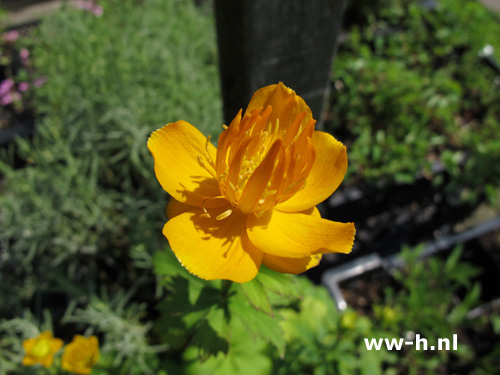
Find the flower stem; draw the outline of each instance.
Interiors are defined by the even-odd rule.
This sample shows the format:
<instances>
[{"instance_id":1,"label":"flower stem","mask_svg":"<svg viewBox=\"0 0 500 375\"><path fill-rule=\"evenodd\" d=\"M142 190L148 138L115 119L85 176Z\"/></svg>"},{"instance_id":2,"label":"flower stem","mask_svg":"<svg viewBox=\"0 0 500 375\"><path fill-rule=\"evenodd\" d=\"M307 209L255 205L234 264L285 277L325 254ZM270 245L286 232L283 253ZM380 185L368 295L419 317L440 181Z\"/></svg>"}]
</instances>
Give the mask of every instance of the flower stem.
<instances>
[{"instance_id":1,"label":"flower stem","mask_svg":"<svg viewBox=\"0 0 500 375\"><path fill-rule=\"evenodd\" d=\"M223 308L225 318L227 323L229 323L231 316L229 309L229 298L230 294L229 292L231 288L233 282L229 280L222 280L221 293L222 291L222 310Z\"/></svg>"},{"instance_id":2,"label":"flower stem","mask_svg":"<svg viewBox=\"0 0 500 375\"><path fill-rule=\"evenodd\" d=\"M228 300L227 299L229 295L229 291L231 287L233 282L230 280L222 280L222 287L221 289L224 300Z\"/></svg>"}]
</instances>

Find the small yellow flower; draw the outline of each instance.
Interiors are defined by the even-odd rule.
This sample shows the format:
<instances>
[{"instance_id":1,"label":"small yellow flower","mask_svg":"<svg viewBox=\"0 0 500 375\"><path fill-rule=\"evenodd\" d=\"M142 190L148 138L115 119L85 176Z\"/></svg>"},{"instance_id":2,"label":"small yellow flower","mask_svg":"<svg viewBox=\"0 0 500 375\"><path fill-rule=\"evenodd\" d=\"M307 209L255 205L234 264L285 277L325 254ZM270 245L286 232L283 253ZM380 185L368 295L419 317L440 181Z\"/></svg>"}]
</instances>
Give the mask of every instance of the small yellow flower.
<instances>
[{"instance_id":1,"label":"small yellow flower","mask_svg":"<svg viewBox=\"0 0 500 375\"><path fill-rule=\"evenodd\" d=\"M79 335L75 335L72 342L66 346L62 358L62 368L70 372L83 375L90 374L92 370L92 368L98 360L100 355L99 350L99 345L97 337L91 336L87 338Z\"/></svg>"},{"instance_id":2,"label":"small yellow flower","mask_svg":"<svg viewBox=\"0 0 500 375\"><path fill-rule=\"evenodd\" d=\"M183 121L168 124L152 134L148 141L148 147L154 157L156 175L162 187L172 196L166 211L168 220L163 231L179 261L192 273L204 279L226 279L245 283L255 277L262 263L275 271L297 274L317 265L323 253L339 252L350 253L353 244L355 231L353 223L339 223L322 219L315 206L330 196L341 183L347 168L346 148L331 135L314 130L315 121L308 106L294 91L280 83L259 89L253 96L243 116L239 113L219 137L217 150L193 125Z\"/></svg>"},{"instance_id":3,"label":"small yellow flower","mask_svg":"<svg viewBox=\"0 0 500 375\"><path fill-rule=\"evenodd\" d=\"M342 314L341 321L341 326L344 328L352 330L355 328L356 321L358 317L357 313L356 311L348 310Z\"/></svg>"},{"instance_id":4,"label":"small yellow flower","mask_svg":"<svg viewBox=\"0 0 500 375\"><path fill-rule=\"evenodd\" d=\"M22 365L27 366L32 366L39 363L45 367L50 367L53 361L54 355L63 345L63 340L54 337L50 331L45 331L35 338L31 338L23 341L23 347L25 351L25 357L23 358Z\"/></svg>"}]
</instances>

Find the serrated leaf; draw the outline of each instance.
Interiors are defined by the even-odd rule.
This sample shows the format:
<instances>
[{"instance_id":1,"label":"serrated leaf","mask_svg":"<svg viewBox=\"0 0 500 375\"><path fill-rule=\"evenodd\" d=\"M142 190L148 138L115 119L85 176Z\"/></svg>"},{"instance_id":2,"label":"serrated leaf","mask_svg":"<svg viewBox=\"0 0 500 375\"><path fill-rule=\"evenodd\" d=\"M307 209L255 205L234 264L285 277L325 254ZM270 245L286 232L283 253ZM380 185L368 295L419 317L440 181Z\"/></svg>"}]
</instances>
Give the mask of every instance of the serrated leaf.
<instances>
[{"instance_id":1,"label":"serrated leaf","mask_svg":"<svg viewBox=\"0 0 500 375\"><path fill-rule=\"evenodd\" d=\"M306 342L313 343L315 338L314 333L310 328L308 323L303 320L298 312L292 309L288 309L284 310L281 310L280 313L284 320L282 321L281 326L283 330L284 336L287 341L291 341L297 339L301 340L302 342Z\"/></svg>"},{"instance_id":2,"label":"serrated leaf","mask_svg":"<svg viewBox=\"0 0 500 375\"><path fill-rule=\"evenodd\" d=\"M241 321L250 332L275 346L278 350L280 356L284 355L285 346L286 342L283 330L281 326L282 317L280 315L276 314L272 316L262 311L257 310L250 305L250 303L241 292L232 296L230 300L229 307L231 313L232 321L236 318Z\"/></svg>"},{"instance_id":3,"label":"serrated leaf","mask_svg":"<svg viewBox=\"0 0 500 375\"><path fill-rule=\"evenodd\" d=\"M219 305L223 302L222 294L219 290L203 283L193 282L178 276L172 279L169 289L171 290L171 294L163 301L163 307L168 310L171 315L184 315L192 312L205 310L208 311L212 306Z\"/></svg>"},{"instance_id":4,"label":"serrated leaf","mask_svg":"<svg viewBox=\"0 0 500 375\"><path fill-rule=\"evenodd\" d=\"M171 292L165 299L158 304L158 309L161 314L161 318L156 320L156 328L163 341L175 348L180 348L188 341L190 336L194 333L198 324L205 319L213 308L218 309L223 303L223 298L220 290L197 280L188 280L179 276L175 276L169 284L169 288Z\"/></svg>"},{"instance_id":5,"label":"serrated leaf","mask_svg":"<svg viewBox=\"0 0 500 375\"><path fill-rule=\"evenodd\" d=\"M261 283L265 289L269 291L277 294L283 296L293 298L300 298L301 296L300 290L297 286L296 278L291 275L275 272L264 266L261 266L257 278Z\"/></svg>"},{"instance_id":6,"label":"serrated leaf","mask_svg":"<svg viewBox=\"0 0 500 375\"><path fill-rule=\"evenodd\" d=\"M195 348L187 348L184 359L188 364L184 372L187 375L206 375L211 374L224 375L247 374L270 374L272 365L271 360L263 352L265 345L265 341L249 337L246 326L244 326L240 320L236 319L231 321L232 332L229 349L226 356L220 353L216 356L210 358L204 362L197 361L197 353ZM249 309L254 310L253 308L249 307Z\"/></svg>"},{"instance_id":7,"label":"serrated leaf","mask_svg":"<svg viewBox=\"0 0 500 375\"><path fill-rule=\"evenodd\" d=\"M245 283L241 284L241 289L251 305L256 309L264 312L268 314L272 314L272 309L269 300L266 289L258 278L254 278L252 281Z\"/></svg>"},{"instance_id":8,"label":"serrated leaf","mask_svg":"<svg viewBox=\"0 0 500 375\"><path fill-rule=\"evenodd\" d=\"M209 324L210 318L207 320L203 320L196 326L194 335L191 341L191 345L195 346L199 349L200 353L200 358L202 361L207 360L210 356L215 356L219 353L227 354L229 348L229 344L226 338L220 336L216 330Z\"/></svg>"}]
</instances>

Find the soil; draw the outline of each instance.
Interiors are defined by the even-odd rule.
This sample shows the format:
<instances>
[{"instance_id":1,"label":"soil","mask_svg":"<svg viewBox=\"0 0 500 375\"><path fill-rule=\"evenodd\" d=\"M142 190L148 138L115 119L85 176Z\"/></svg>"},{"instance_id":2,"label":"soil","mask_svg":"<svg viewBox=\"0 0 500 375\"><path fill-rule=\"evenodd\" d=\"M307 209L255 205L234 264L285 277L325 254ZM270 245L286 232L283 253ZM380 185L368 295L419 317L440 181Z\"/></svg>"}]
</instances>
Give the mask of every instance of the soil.
<instances>
[{"instance_id":1,"label":"soil","mask_svg":"<svg viewBox=\"0 0 500 375\"><path fill-rule=\"evenodd\" d=\"M366 312L371 312L371 306L375 303L381 303L384 299L384 292L385 288L390 287L397 290L400 286L391 274L382 268L380 268L347 280L339 284L348 305L354 309ZM493 260L489 253L500 254L500 246L493 249L485 249L482 243L491 237L491 233L468 242L464 245L464 249L460 261L465 262L477 267L481 270L480 274L470 280L471 285L478 282L481 286L480 302L485 303L500 298L500 289L497 282L500 271L500 264ZM447 259L453 249L451 248L436 255L443 260ZM458 299L462 299L465 295L465 288L457 290L456 295Z\"/></svg>"},{"instance_id":2,"label":"soil","mask_svg":"<svg viewBox=\"0 0 500 375\"><path fill-rule=\"evenodd\" d=\"M372 304L377 303L383 303L384 289L390 287L395 289L398 288L398 283L388 272L381 268L375 270L357 277L345 281L339 284L348 305L358 311L362 311L366 314L372 314Z\"/></svg>"}]
</instances>

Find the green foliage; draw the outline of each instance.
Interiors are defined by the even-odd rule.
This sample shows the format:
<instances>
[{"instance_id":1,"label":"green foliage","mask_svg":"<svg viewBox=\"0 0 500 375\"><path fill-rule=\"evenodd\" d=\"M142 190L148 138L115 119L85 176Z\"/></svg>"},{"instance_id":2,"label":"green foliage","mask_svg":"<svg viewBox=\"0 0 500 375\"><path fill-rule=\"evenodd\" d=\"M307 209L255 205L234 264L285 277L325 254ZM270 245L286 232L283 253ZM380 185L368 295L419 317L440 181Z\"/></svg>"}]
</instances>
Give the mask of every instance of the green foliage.
<instances>
[{"instance_id":1,"label":"green foliage","mask_svg":"<svg viewBox=\"0 0 500 375\"><path fill-rule=\"evenodd\" d=\"M463 198L474 199L486 191L491 200L500 181L500 172L493 161L500 157L497 138L493 135L499 133L500 118L496 103L500 100L500 89L494 84L495 72L482 61L478 54L487 43L495 47L495 58L500 62L500 24L479 2L454 0L438 2L435 8L427 9L419 2L400 0L387 0L368 5L361 1L367 9L363 14L365 20L361 27L353 26L349 31L349 38L341 47L335 63L335 76L337 93L332 99L332 122L326 125L335 133L344 131L351 135L348 141L350 162L348 173L367 181L390 184L394 182L410 183L422 174L432 179L431 164L442 160L451 176L450 190L463 189ZM462 157L455 157L458 151Z\"/></svg>"},{"instance_id":2,"label":"green foliage","mask_svg":"<svg viewBox=\"0 0 500 375\"><path fill-rule=\"evenodd\" d=\"M135 189L138 183L144 187L156 189L149 152L144 146L150 133L164 124L182 119L193 123L204 133L218 135L221 129L221 107L217 75L215 40L212 21L189 2L152 0L139 4L134 0L104 2L104 15L98 18L89 13L70 9L44 22L38 35L37 60L38 69L46 74L48 83L40 90L37 110L53 120L59 119L59 136L63 137L76 156L87 158L92 154L100 183L118 189Z\"/></svg>"},{"instance_id":3,"label":"green foliage","mask_svg":"<svg viewBox=\"0 0 500 375\"><path fill-rule=\"evenodd\" d=\"M316 287L305 279L299 279L303 298L295 308L284 308L279 312L283 317L282 325L287 343L286 354L283 358L274 357L273 369L272 374L312 374L316 375L339 374L381 374L383 362L391 363L395 357L385 350L374 353L367 351L363 339L365 337L377 337L382 334L367 317L361 316L352 309L342 313L337 311L329 294L324 288Z\"/></svg>"},{"instance_id":4,"label":"green foliage","mask_svg":"<svg viewBox=\"0 0 500 375\"><path fill-rule=\"evenodd\" d=\"M207 133L218 134L221 120L215 53L215 38L212 18L191 3L167 0L139 3L134 0L101 2L105 9L102 17L95 17L92 13L68 7L44 20L35 37L37 48L32 54L38 72L48 79L38 93L36 108L40 115L35 136L29 140L18 140L17 145L0 155L0 172L3 177L0 186L0 242L2 250L0 293L5 296L0 311L7 316L19 314L27 302L36 295L54 289L68 293L71 288L81 290L100 282L130 284L142 274L149 272L150 254L162 245L161 230L165 201L163 193L153 174L152 158L146 146L147 137L155 129L180 118L191 121ZM28 165L21 169L13 168L18 158ZM127 270L133 267L138 271L116 273L115 269Z\"/></svg>"},{"instance_id":5,"label":"green foliage","mask_svg":"<svg viewBox=\"0 0 500 375\"><path fill-rule=\"evenodd\" d=\"M432 345L440 338L447 338L451 342L454 334L458 334L458 351L418 351L413 347L407 348L398 361L398 366L406 368L414 373L424 373L430 371L443 371L452 364L455 369L466 368L472 364L482 367L481 359L476 357L473 350L465 336L466 330L480 325L466 317L467 313L480 304L480 286L470 281L479 274L479 270L471 264L461 261L462 247L458 245L445 261L435 256L425 260L418 259L424 247L414 249L404 248L401 255L405 262L404 268L393 273L400 286L399 288L386 288L382 303L373 305L375 324L390 332L396 337L404 337L410 332L418 333ZM463 298L457 298L458 290L465 291Z\"/></svg>"},{"instance_id":6,"label":"green foliage","mask_svg":"<svg viewBox=\"0 0 500 375\"><path fill-rule=\"evenodd\" d=\"M105 369L95 369L94 373L159 373L157 351L167 349L156 341L149 330L152 325L149 314L159 291L152 269L152 254L166 243L160 232L164 221L165 195L154 176L152 158L146 146L147 137L151 132L167 123L182 119L190 121L207 134L218 135L222 125L213 18L207 9L197 7L191 1L155 0L145 2L105 0L99 3L105 8L102 17L68 6L43 20L32 41L37 47L31 54L33 66L37 73L46 77L46 83L37 93L35 104L38 115L36 134L30 139L21 139L0 153L0 307L1 324L9 324L30 308L38 321L44 308L50 307L57 317L54 326L56 331L77 325L80 331L67 330L67 335L96 332L102 340L100 365ZM2 356L9 353L9 370L40 374L40 367L19 369L23 353L21 341L36 334L12 336L4 340L2 331ZM72 309L63 322L60 318L68 304Z\"/></svg>"},{"instance_id":7,"label":"green foliage","mask_svg":"<svg viewBox=\"0 0 500 375\"><path fill-rule=\"evenodd\" d=\"M154 262L155 271L162 276L163 284L169 293L158 306L161 315L157 322L156 331L163 342L168 343L174 351L183 351L188 364L192 362L195 350L202 364L189 365L187 372L208 371L213 366L224 369L229 374L246 361L246 356L256 358L260 356L262 366L268 363L261 349L269 342L282 357L285 351L285 339L280 325L281 315L277 312L283 304L290 304L297 300L297 282L293 277L273 272L262 266L258 276L250 283L238 284L220 280L205 282L189 274L181 266L171 251L168 249L155 255ZM244 347L251 347L251 353L261 353L250 356L238 353L247 353ZM236 334L244 329L245 335ZM233 367L226 367L234 360ZM177 363L178 367L186 364Z\"/></svg>"},{"instance_id":8,"label":"green foliage","mask_svg":"<svg viewBox=\"0 0 500 375\"><path fill-rule=\"evenodd\" d=\"M479 290L479 285L471 285L470 280L479 273L478 269L468 263L458 262L463 250L458 246L445 262L434 257L424 262L417 259L424 247L420 247L413 251L407 248L403 249L402 256L406 263L404 270L395 272L394 277L402 284L402 290L398 292L391 290L386 291L386 301L393 310L399 313L400 319L390 318L388 322L384 322L386 314L378 314L382 319L382 324L386 326L399 326L402 332L409 327L418 326L421 334L429 338L448 337L457 324L463 324L465 319L465 313L478 304ZM460 304L454 306L453 295L461 287L468 288L468 294ZM406 312L403 316L402 312Z\"/></svg>"},{"instance_id":9,"label":"green foliage","mask_svg":"<svg viewBox=\"0 0 500 375\"><path fill-rule=\"evenodd\" d=\"M225 375L242 374L250 370L254 374L270 374L271 362L269 358L262 353L265 346L265 341L253 340L248 335L247 327L243 324L241 320L234 320L231 325L230 348L225 356L221 353L203 362L197 360L196 351L192 348L187 350L183 358L188 364L185 371L185 375L194 375L217 374Z\"/></svg>"},{"instance_id":10,"label":"green foliage","mask_svg":"<svg viewBox=\"0 0 500 375\"><path fill-rule=\"evenodd\" d=\"M33 64L48 79L36 97L37 133L32 139L21 140L0 155L0 298L0 374L44 374L42 367L21 368L23 341L48 328L67 342L76 334L96 334L100 341L101 358L93 374L284 374L388 374L435 370L449 358L445 352L430 356L406 352L403 359L393 351L366 351L364 338L401 337L409 328L433 338L469 326L465 313L478 303L479 288L467 282L476 271L458 260L458 251L444 263L432 260L424 264L407 254L410 267L397 275L402 289L390 290L369 316L352 310L337 312L328 293L303 278L275 273L262 266L257 278L246 284L200 280L181 266L161 236L165 196L153 175L152 159L146 147L147 135L163 124L185 118L207 134L217 135L222 124L216 68L214 24L210 13L188 1L166 0L105 0L103 17L69 7L44 20L34 41ZM465 48L463 69L452 57L479 37L451 32L458 21L465 22L463 14L445 6L434 13L424 13L416 4L379 8L380 28L403 24L411 33L375 36L368 30L354 30L337 63L345 84L335 109L335 117L355 135L349 171L373 180L388 179L411 181L419 168L427 168L438 155L457 179L463 178L472 189L484 181L493 187L497 177L494 167L498 148L494 141L499 115L489 107L499 96L489 85L488 70L479 63L471 47ZM498 347L480 361L464 343L458 363L473 361L478 373L494 372ZM461 109L482 114L481 124L456 122L457 113L466 118ZM471 1L464 7L477 22L485 16ZM466 297L457 305L449 296L461 286L467 289ZM491 315L479 322L499 332L498 316ZM464 165L460 164L469 149L478 151ZM425 19L433 32L421 33L421 20ZM468 70L482 73L481 79L467 74ZM480 23L481 32L487 33L487 22ZM480 179L469 178L476 169ZM50 306L53 319L43 311ZM435 54L441 61L434 70ZM428 47L427 36L436 39Z\"/></svg>"},{"instance_id":11,"label":"green foliage","mask_svg":"<svg viewBox=\"0 0 500 375\"><path fill-rule=\"evenodd\" d=\"M422 249L404 249L402 256L406 262L404 268L394 273L398 286L385 289L380 301L372 304L372 312L365 315L350 309L338 312L326 290L312 285L304 279L299 279L302 298L297 305L282 306L280 313L283 319L281 323L286 339L285 357L278 357L274 351L270 351L273 361L272 374L411 374L462 372L472 368L479 373L487 373L497 365L498 344L486 355L478 355L470 345L471 331L498 328L498 314L491 314L472 320L467 317L467 312L479 305L479 287L469 281L479 273L476 268L460 260L462 249L458 246L447 259L431 258L426 260L418 259ZM364 339L401 339L417 332L432 345L440 338L451 338L458 333L458 351L418 351L412 346L404 346L401 351L388 351L383 344L381 351L367 350ZM465 293L460 300L455 293L461 288Z\"/></svg>"},{"instance_id":12,"label":"green foliage","mask_svg":"<svg viewBox=\"0 0 500 375\"><path fill-rule=\"evenodd\" d=\"M157 354L168 349L166 345L150 345L149 331L152 327L152 322L142 323L147 316L146 305L130 302L133 289L126 294L122 291L109 298L103 288L102 298L93 295L85 306L77 307L75 303L70 305L62 320L64 324L74 323L78 327L85 327L85 335L98 335L102 337L100 346L101 358L99 362L99 367L105 370L105 374L111 373L144 374L157 374L159 362Z\"/></svg>"}]
</instances>

